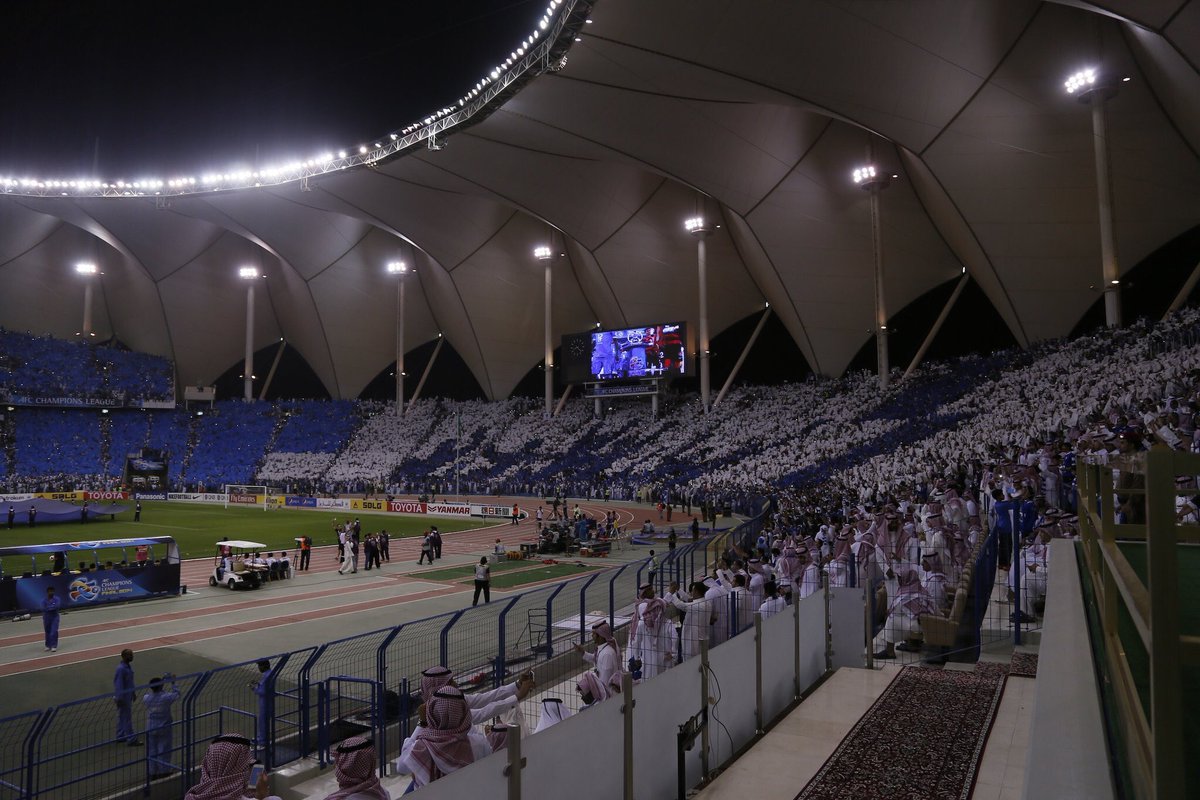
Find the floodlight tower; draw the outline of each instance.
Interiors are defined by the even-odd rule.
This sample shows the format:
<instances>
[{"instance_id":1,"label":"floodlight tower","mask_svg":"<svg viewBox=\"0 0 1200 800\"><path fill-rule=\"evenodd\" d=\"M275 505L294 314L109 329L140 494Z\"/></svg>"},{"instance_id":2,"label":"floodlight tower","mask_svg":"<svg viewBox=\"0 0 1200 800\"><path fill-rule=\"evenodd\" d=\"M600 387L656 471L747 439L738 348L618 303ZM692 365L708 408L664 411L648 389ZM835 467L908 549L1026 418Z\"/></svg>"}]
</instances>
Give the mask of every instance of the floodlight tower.
<instances>
[{"instance_id":1,"label":"floodlight tower","mask_svg":"<svg viewBox=\"0 0 1200 800\"><path fill-rule=\"evenodd\" d=\"M697 215L684 220L685 230L697 239L697 255L699 311L698 349L700 373L700 387L703 411L706 415L710 410L710 348L708 324L707 288L706 239L712 228L703 215Z\"/></svg>"},{"instance_id":2,"label":"floodlight tower","mask_svg":"<svg viewBox=\"0 0 1200 800\"><path fill-rule=\"evenodd\" d=\"M243 266L238 269L239 278L246 282L247 288L244 377L244 402L252 402L253 366L254 296L255 283L260 277L258 268L251 266Z\"/></svg>"},{"instance_id":3,"label":"floodlight tower","mask_svg":"<svg viewBox=\"0 0 1200 800\"><path fill-rule=\"evenodd\" d=\"M535 248L533 252L534 256L544 267L544 383L545 403L544 416L548 419L553 415L553 373L552 310L552 264L553 260L551 246L542 245Z\"/></svg>"},{"instance_id":4,"label":"floodlight tower","mask_svg":"<svg viewBox=\"0 0 1200 800\"><path fill-rule=\"evenodd\" d=\"M1096 179L1099 210L1103 288L1105 299L1105 317L1108 328L1121 326L1120 281L1115 242L1115 227L1108 147L1107 148L1105 103L1118 93L1119 83L1129 80L1105 73L1093 68L1086 68L1070 76L1064 84L1067 93L1081 102L1091 105Z\"/></svg>"},{"instance_id":5,"label":"floodlight tower","mask_svg":"<svg viewBox=\"0 0 1200 800\"><path fill-rule=\"evenodd\" d=\"M396 401L395 414L404 415L404 352L405 275L409 272L405 262L396 260L389 262L386 266L387 273L396 277L397 281L396 329L396 365L395 369L396 387Z\"/></svg>"},{"instance_id":6,"label":"floodlight tower","mask_svg":"<svg viewBox=\"0 0 1200 800\"><path fill-rule=\"evenodd\" d=\"M84 337L94 337L92 318L93 286L99 274L97 265L90 262L80 262L75 265L75 270L82 278L84 282L84 305L82 327L79 336Z\"/></svg>"},{"instance_id":7,"label":"floodlight tower","mask_svg":"<svg viewBox=\"0 0 1200 800\"><path fill-rule=\"evenodd\" d=\"M854 183L870 193L870 201L874 274L875 333L877 352L877 364L880 389L887 389L889 382L889 364L887 338L887 315L885 299L879 192L890 184L891 178L889 174L872 164L868 164L855 169L852 174ZM867 155L870 159L870 147Z\"/></svg>"}]
</instances>

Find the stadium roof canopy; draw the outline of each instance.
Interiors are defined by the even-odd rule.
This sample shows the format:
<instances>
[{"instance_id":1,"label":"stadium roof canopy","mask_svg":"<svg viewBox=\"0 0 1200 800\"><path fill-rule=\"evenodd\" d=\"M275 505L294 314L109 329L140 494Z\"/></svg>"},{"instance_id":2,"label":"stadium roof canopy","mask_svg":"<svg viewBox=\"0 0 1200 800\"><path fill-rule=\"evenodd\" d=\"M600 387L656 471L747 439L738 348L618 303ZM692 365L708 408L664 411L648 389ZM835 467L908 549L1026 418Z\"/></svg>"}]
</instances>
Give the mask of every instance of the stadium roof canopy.
<instances>
[{"instance_id":1,"label":"stadium roof canopy","mask_svg":"<svg viewBox=\"0 0 1200 800\"><path fill-rule=\"evenodd\" d=\"M531 256L534 246L554 241L554 333L697 317L696 246L682 224L699 209L722 225L708 240L712 331L718 332L770 302L816 372L839 375L871 334L873 291L869 198L849 178L872 146L876 164L899 177L881 198L887 304L892 313L967 269L1020 343L1067 334L1094 300L1101 273L1091 114L1062 90L1066 76L1087 65L1130 79L1107 105L1119 261L1124 270L1200 220L1200 0L1107 0L1103 3L1006 0L735 2L724 0L565 0L554 50L464 124L441 129L431 150L427 130L398 129L400 145L307 177L250 188L168 187L160 193L0 185L0 325L69 337L79 328L80 292L69 274L83 252L104 271L95 314L97 333L176 360L182 383L208 383L241 358L245 294L236 267L256 264L267 279L256 296L256 348L283 337L299 350L334 397L353 397L394 359L395 280L383 266L398 257L416 268L407 295L407 342L413 348L444 333L490 397L505 397L542 356L542 266Z\"/></svg>"}]
</instances>

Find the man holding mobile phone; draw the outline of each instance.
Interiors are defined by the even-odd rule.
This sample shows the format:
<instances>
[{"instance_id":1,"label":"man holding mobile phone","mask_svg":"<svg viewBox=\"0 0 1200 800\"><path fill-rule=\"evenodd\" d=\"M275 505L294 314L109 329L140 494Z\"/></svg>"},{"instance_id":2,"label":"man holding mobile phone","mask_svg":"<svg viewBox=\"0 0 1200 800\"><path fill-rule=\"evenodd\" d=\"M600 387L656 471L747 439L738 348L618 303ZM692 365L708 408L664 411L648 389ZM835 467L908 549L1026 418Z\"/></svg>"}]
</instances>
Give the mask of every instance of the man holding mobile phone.
<instances>
[{"instance_id":1,"label":"man holding mobile phone","mask_svg":"<svg viewBox=\"0 0 1200 800\"><path fill-rule=\"evenodd\" d=\"M184 800L242 800L246 795L247 790L253 790L256 800L281 800L276 796L270 794L268 774L263 766L255 763L253 753L253 742L245 737L233 735L223 735L215 738L206 751L201 767L201 780L187 792Z\"/></svg>"}]
</instances>

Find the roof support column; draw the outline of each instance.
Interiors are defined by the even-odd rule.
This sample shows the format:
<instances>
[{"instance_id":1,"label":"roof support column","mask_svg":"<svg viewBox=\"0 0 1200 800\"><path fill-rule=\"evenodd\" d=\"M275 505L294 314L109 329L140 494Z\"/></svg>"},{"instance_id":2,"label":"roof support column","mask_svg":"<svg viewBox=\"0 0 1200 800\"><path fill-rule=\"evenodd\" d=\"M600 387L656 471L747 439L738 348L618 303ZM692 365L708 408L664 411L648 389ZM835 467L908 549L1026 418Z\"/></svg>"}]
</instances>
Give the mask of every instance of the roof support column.
<instances>
[{"instance_id":1,"label":"roof support column","mask_svg":"<svg viewBox=\"0 0 1200 800\"><path fill-rule=\"evenodd\" d=\"M964 267L964 272L951 295L944 306L942 310L901 379L907 379L914 370L919 366L932 342L935 338L970 278Z\"/></svg>"},{"instance_id":2,"label":"roof support column","mask_svg":"<svg viewBox=\"0 0 1200 800\"><path fill-rule=\"evenodd\" d=\"M719 404L736 378L747 356L763 329L771 312L768 304L755 329L743 349L730 374L721 389L713 404L714 409Z\"/></svg>"},{"instance_id":3,"label":"roof support column","mask_svg":"<svg viewBox=\"0 0 1200 800\"><path fill-rule=\"evenodd\" d=\"M426 365L421 377L408 404L408 409L411 410L413 406L420 396L426 381L430 373L444 342L444 337L440 334L434 350L430 357L429 361Z\"/></svg>"}]
</instances>

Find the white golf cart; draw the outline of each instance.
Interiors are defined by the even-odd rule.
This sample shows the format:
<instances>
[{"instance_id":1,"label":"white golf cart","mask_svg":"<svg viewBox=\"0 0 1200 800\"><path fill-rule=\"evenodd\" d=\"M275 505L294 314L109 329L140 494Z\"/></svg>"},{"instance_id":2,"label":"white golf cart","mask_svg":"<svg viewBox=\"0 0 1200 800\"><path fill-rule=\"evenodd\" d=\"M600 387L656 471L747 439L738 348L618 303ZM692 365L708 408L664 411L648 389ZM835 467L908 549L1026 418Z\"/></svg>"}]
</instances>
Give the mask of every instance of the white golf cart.
<instances>
[{"instance_id":1,"label":"white golf cart","mask_svg":"<svg viewBox=\"0 0 1200 800\"><path fill-rule=\"evenodd\" d=\"M230 589L257 589L266 580L267 570L266 565L257 565L250 562L247 556L264 550L266 546L260 543L240 540L228 540L216 542L217 552L214 561L214 567L209 579L209 586L223 586Z\"/></svg>"}]
</instances>

